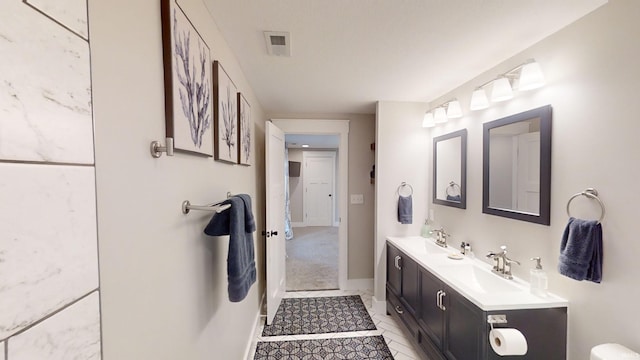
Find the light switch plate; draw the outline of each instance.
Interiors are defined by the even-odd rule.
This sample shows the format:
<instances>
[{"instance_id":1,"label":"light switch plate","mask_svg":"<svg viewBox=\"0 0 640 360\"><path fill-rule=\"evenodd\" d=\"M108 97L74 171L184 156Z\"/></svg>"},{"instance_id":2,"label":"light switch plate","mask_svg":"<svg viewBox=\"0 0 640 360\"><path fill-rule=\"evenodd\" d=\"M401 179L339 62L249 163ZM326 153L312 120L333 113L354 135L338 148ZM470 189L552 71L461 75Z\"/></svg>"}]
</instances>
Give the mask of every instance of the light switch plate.
<instances>
[{"instance_id":1,"label":"light switch plate","mask_svg":"<svg viewBox=\"0 0 640 360\"><path fill-rule=\"evenodd\" d=\"M353 204L364 204L364 198L363 194L351 194L350 197L350 203Z\"/></svg>"}]
</instances>

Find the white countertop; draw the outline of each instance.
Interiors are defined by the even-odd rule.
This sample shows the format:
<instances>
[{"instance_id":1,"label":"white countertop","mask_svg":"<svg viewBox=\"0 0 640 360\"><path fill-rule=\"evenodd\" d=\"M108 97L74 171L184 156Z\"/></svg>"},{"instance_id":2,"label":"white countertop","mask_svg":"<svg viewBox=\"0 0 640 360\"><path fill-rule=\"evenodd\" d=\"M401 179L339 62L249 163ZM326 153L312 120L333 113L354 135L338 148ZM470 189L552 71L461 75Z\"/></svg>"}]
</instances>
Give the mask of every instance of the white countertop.
<instances>
[{"instance_id":1,"label":"white countertop","mask_svg":"<svg viewBox=\"0 0 640 360\"><path fill-rule=\"evenodd\" d=\"M540 296L532 294L529 289L529 283L517 277L511 280L505 279L496 274L491 272L491 265L483 261L465 256L461 259L451 259L448 255L460 254L459 250L452 247L443 248L436 245L434 239L414 236L410 237L387 237L388 242L404 252L421 266L428 270L450 287L454 289L484 311L503 310L530 309L561 307L568 307L567 300L550 293L545 296Z\"/></svg>"}]
</instances>

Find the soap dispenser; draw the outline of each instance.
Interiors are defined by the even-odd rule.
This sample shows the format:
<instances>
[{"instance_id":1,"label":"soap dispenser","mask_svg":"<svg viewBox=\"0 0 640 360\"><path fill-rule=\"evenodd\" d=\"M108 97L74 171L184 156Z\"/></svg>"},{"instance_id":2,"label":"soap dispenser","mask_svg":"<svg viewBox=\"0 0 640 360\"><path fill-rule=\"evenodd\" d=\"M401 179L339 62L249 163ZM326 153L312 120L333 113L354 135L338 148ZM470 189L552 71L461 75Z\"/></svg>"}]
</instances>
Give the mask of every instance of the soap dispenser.
<instances>
[{"instance_id":1,"label":"soap dispenser","mask_svg":"<svg viewBox=\"0 0 640 360\"><path fill-rule=\"evenodd\" d=\"M432 231L431 225L432 227L432 225L429 219L425 219L425 221L421 229L421 236L425 238L427 238L431 237Z\"/></svg>"},{"instance_id":2,"label":"soap dispenser","mask_svg":"<svg viewBox=\"0 0 640 360\"><path fill-rule=\"evenodd\" d=\"M535 257L530 259L532 261L536 261L536 267L530 270L530 291L534 294L540 296L546 296L547 294L548 281L546 272L543 269L541 265L541 257Z\"/></svg>"}]
</instances>

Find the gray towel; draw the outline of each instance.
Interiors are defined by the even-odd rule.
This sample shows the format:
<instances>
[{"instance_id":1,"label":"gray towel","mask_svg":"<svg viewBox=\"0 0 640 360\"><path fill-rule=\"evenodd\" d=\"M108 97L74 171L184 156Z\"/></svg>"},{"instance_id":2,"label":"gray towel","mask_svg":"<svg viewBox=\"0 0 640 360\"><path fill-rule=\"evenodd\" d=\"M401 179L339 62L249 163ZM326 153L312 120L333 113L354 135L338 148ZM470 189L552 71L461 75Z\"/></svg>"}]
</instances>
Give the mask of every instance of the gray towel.
<instances>
[{"instance_id":1,"label":"gray towel","mask_svg":"<svg viewBox=\"0 0 640 360\"><path fill-rule=\"evenodd\" d=\"M229 300L233 302L238 302L243 300L246 296L251 286L256 280L256 274L255 257L252 233L256 230L255 221L251 209L251 198L245 194L241 194L225 200L222 204L231 204L230 208L220 213L215 213L204 230L205 234L212 236L230 235L229 242L229 247L227 259L228 289Z\"/></svg>"},{"instance_id":2,"label":"gray towel","mask_svg":"<svg viewBox=\"0 0 640 360\"><path fill-rule=\"evenodd\" d=\"M582 220L571 217L564 231L561 244L561 250L559 259L558 270L561 274L576 280L588 280L596 283L600 283L602 278L602 260L603 256L602 227L597 221Z\"/></svg>"},{"instance_id":3,"label":"gray towel","mask_svg":"<svg viewBox=\"0 0 640 360\"><path fill-rule=\"evenodd\" d=\"M412 199L411 195L405 197L399 194L398 203L398 221L402 224L412 224Z\"/></svg>"}]
</instances>

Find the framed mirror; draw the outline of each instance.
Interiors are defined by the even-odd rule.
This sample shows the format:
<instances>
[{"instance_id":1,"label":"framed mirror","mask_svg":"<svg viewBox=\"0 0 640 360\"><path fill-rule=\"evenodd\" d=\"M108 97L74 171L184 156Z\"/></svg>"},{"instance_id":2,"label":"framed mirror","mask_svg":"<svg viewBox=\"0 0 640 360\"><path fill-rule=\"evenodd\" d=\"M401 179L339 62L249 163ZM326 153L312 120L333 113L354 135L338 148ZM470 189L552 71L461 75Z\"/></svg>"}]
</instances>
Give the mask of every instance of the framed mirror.
<instances>
[{"instance_id":1,"label":"framed mirror","mask_svg":"<svg viewBox=\"0 0 640 360\"><path fill-rule=\"evenodd\" d=\"M433 138L433 162L434 166L433 179L433 203L448 206L466 209L466 193L467 129L457 131Z\"/></svg>"},{"instance_id":2,"label":"framed mirror","mask_svg":"<svg viewBox=\"0 0 640 360\"><path fill-rule=\"evenodd\" d=\"M546 225L550 224L551 145L551 127L552 113L551 106L548 105L483 124L483 213L506 217Z\"/></svg>"}]
</instances>

